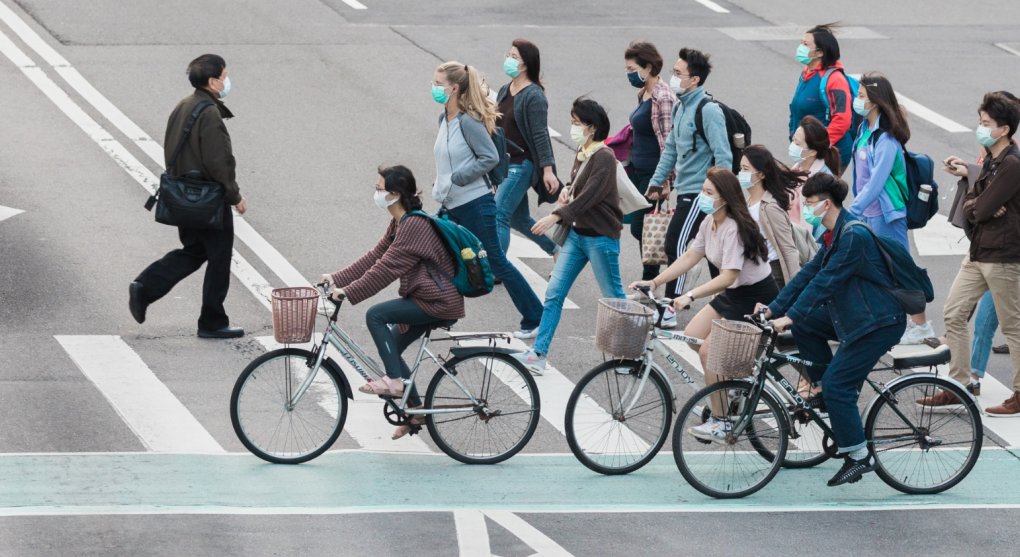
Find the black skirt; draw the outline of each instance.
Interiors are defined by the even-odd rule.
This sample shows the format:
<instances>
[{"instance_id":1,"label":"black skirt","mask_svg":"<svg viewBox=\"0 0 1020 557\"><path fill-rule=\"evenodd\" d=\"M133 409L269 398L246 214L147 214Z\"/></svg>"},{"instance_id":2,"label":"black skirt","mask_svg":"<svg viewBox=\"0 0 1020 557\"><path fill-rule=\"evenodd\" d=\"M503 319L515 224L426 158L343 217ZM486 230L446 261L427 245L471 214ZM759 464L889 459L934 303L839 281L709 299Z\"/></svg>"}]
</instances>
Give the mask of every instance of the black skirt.
<instances>
[{"instance_id":1,"label":"black skirt","mask_svg":"<svg viewBox=\"0 0 1020 557\"><path fill-rule=\"evenodd\" d=\"M729 288L712 299L709 305L719 313L724 319L743 321L745 315L752 314L757 303L770 304L777 296L779 291L774 279L771 275L757 283L733 288Z\"/></svg>"}]
</instances>

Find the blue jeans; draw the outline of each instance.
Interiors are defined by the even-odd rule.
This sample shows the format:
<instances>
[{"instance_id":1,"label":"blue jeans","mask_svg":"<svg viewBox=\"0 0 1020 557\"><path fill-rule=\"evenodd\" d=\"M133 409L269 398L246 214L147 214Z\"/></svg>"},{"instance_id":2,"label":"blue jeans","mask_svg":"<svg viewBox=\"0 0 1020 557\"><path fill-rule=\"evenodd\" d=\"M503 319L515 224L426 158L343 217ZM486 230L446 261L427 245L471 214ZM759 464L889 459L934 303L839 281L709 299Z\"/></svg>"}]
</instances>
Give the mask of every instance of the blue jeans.
<instances>
[{"instance_id":1,"label":"blue jeans","mask_svg":"<svg viewBox=\"0 0 1020 557\"><path fill-rule=\"evenodd\" d=\"M505 251L501 248L497 235L495 215L496 207L493 194L489 193L477 199L452 209L444 209L451 219L466 228L478 237L487 253L493 275L502 281L516 308L522 316L520 327L525 330L537 328L542 318L543 312L542 303L520 273L506 258Z\"/></svg>"},{"instance_id":2,"label":"blue jeans","mask_svg":"<svg viewBox=\"0 0 1020 557\"><path fill-rule=\"evenodd\" d=\"M997 314L993 303L991 291L987 291L980 300L977 307L975 318L975 332L971 348L971 373L979 377L984 377L992 347L994 334L999 325Z\"/></svg>"},{"instance_id":3,"label":"blue jeans","mask_svg":"<svg viewBox=\"0 0 1020 557\"><path fill-rule=\"evenodd\" d=\"M829 366L824 371L809 367L807 371L812 382L821 381L822 393L839 453L846 454L867 446L859 409L857 404L861 387L879 359L893 346L897 344L906 327L905 322L883 327L866 334L852 343L841 343L834 355L827 341L837 339L827 307L822 306L809 314L806 318L794 323L792 332L801 356L806 360Z\"/></svg>"},{"instance_id":4,"label":"blue jeans","mask_svg":"<svg viewBox=\"0 0 1020 557\"><path fill-rule=\"evenodd\" d=\"M428 331L430 325L446 321L427 314L410 298L399 298L373 305L365 314L367 327L375 343L388 377L396 379L410 379L410 370L401 356L404 350ZM413 383L408 400L409 406L419 406L421 401ZM408 331L401 333L398 324L408 325Z\"/></svg>"},{"instance_id":5,"label":"blue jeans","mask_svg":"<svg viewBox=\"0 0 1020 557\"><path fill-rule=\"evenodd\" d=\"M861 217L878 236L885 236L898 242L909 252L910 248L907 223L906 217L896 219L891 222L886 222L884 216L880 215L873 217Z\"/></svg>"},{"instance_id":6,"label":"blue jeans","mask_svg":"<svg viewBox=\"0 0 1020 557\"><path fill-rule=\"evenodd\" d=\"M496 220L499 243L505 253L509 249L511 228L515 230L538 245L542 250L551 255L557 251L557 245L544 235L536 235L531 232L531 228L536 222L531 216L527 197L534 168L531 160L526 160L520 164L510 165L507 177L499 186L495 196L496 210Z\"/></svg>"},{"instance_id":7,"label":"blue jeans","mask_svg":"<svg viewBox=\"0 0 1020 557\"><path fill-rule=\"evenodd\" d=\"M535 352L546 355L561 317L563 303L570 289L583 269L589 261L603 296L610 298L625 298L619 266L620 240L613 238L600 236L596 237L582 236L571 230L561 250L553 271L546 293L544 310L535 343L533 348Z\"/></svg>"}]
</instances>

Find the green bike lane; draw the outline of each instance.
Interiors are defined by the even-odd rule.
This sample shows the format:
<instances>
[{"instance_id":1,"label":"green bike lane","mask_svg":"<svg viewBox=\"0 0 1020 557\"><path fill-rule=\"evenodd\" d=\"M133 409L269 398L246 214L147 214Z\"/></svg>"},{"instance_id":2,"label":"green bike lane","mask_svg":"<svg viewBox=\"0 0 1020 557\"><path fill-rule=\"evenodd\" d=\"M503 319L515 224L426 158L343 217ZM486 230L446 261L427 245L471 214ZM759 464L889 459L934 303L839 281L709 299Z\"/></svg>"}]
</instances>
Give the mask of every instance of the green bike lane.
<instances>
[{"instance_id":1,"label":"green bike lane","mask_svg":"<svg viewBox=\"0 0 1020 557\"><path fill-rule=\"evenodd\" d=\"M945 493L925 496L900 494L871 473L859 483L830 489L824 484L839 466L834 460L809 470L783 470L760 492L739 500L716 500L702 495L686 484L669 454L661 454L644 468L627 476L601 476L582 467L571 455L520 455L499 465L467 466L442 456L374 453L359 451L333 451L300 466L271 465L244 454L212 455L135 453L47 454L11 454L0 456L0 516L139 514L341 514L471 510L537 513L850 511L861 510L988 508L1020 508L1020 455L1010 451L986 447L972 472L964 481Z\"/></svg>"}]
</instances>

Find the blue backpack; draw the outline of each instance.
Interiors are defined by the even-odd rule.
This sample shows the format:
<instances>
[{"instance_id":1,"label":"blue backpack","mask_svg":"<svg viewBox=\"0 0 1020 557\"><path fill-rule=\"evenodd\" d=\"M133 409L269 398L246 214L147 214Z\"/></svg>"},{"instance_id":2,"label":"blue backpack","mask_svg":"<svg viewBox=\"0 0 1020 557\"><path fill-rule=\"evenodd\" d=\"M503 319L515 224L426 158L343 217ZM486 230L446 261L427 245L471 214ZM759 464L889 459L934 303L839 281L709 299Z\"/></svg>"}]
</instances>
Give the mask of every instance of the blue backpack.
<instances>
[{"instance_id":1,"label":"blue backpack","mask_svg":"<svg viewBox=\"0 0 1020 557\"><path fill-rule=\"evenodd\" d=\"M422 217L428 219L446 246L454 262L455 274L450 276L438 269L430 269L430 273L438 285L443 288L443 281L454 286L459 293L466 297L476 297L491 293L494 283L494 276L485 250L480 240L468 229L452 221L446 216L434 216L417 209L407 214ZM432 271L438 271L439 277Z\"/></svg>"},{"instance_id":2,"label":"blue backpack","mask_svg":"<svg viewBox=\"0 0 1020 557\"><path fill-rule=\"evenodd\" d=\"M853 138L863 122L864 118L852 109L852 105L853 99L857 97L860 86L860 81L856 78L847 74L843 69L837 68L830 68L821 76L820 85L820 98L824 100L826 108L825 120L823 123L827 126L831 119L830 107L826 90L828 79L831 74L836 71L840 71L844 76L848 83L850 91L850 97L847 108L850 112L852 118L850 127L846 133L849 138L849 142L844 142L842 147L833 145L840 149L841 164L845 167L849 164L853 143Z\"/></svg>"},{"instance_id":3,"label":"blue backpack","mask_svg":"<svg viewBox=\"0 0 1020 557\"><path fill-rule=\"evenodd\" d=\"M908 315L914 315L924 311L926 304L934 301L934 289L926 270L916 265L911 255L900 243L885 236L878 236L866 223L859 221L852 221L845 224L840 234L841 237L850 227L857 226L867 230L875 242L882 258L893 282L894 287L887 290L897 301Z\"/></svg>"}]
</instances>

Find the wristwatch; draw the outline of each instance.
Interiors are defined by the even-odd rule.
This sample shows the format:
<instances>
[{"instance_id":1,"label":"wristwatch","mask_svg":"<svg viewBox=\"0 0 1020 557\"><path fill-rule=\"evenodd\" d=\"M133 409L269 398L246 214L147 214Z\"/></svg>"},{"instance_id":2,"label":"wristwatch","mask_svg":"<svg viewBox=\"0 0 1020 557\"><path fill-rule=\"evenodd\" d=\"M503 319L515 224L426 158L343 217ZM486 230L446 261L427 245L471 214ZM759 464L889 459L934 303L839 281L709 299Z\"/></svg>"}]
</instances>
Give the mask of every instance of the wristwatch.
<instances>
[{"instance_id":1,"label":"wristwatch","mask_svg":"<svg viewBox=\"0 0 1020 557\"><path fill-rule=\"evenodd\" d=\"M696 300L696 298L694 294L693 293L693 288L692 290L686 293L685 295L689 297L692 302Z\"/></svg>"}]
</instances>

